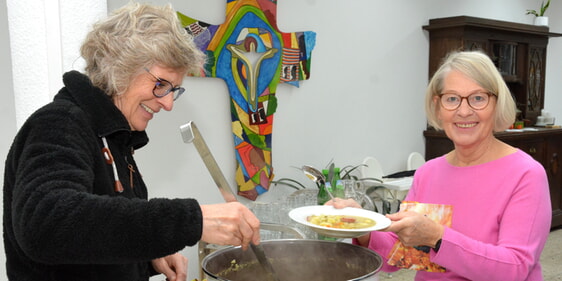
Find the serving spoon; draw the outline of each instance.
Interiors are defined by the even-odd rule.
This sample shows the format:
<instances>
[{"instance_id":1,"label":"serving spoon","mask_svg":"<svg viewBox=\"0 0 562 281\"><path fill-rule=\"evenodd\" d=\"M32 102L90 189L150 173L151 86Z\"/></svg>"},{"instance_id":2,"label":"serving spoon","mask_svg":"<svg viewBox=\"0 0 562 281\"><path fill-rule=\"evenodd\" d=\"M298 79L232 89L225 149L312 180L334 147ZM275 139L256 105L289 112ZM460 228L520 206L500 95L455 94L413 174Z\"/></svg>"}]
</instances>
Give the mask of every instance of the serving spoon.
<instances>
[{"instance_id":1,"label":"serving spoon","mask_svg":"<svg viewBox=\"0 0 562 281\"><path fill-rule=\"evenodd\" d=\"M180 126L180 130L184 143L193 143L199 154L220 191L223 197L226 202L234 202L238 201L220 168L210 151L207 145L194 122L192 121L184 125ZM257 245L250 243L250 248L254 253L260 265L273 281L281 281L273 268L270 262L266 256L261 244Z\"/></svg>"},{"instance_id":2,"label":"serving spoon","mask_svg":"<svg viewBox=\"0 0 562 281\"><path fill-rule=\"evenodd\" d=\"M308 165L302 165L302 170L306 176L314 182L324 186L325 189L328 194L333 201L335 198L325 185L326 183L326 179L325 177L320 171L313 167Z\"/></svg>"}]
</instances>

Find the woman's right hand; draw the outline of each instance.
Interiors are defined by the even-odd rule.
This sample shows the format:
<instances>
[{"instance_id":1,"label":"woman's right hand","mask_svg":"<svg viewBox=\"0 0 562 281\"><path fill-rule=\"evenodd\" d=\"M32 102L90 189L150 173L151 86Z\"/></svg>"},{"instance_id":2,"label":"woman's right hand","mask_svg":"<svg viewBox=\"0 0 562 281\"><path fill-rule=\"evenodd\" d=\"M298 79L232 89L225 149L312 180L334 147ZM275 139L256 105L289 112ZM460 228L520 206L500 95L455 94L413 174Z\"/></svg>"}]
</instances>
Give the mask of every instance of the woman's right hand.
<instances>
[{"instance_id":1,"label":"woman's right hand","mask_svg":"<svg viewBox=\"0 0 562 281\"><path fill-rule=\"evenodd\" d=\"M325 203L325 205L330 205L335 207L333 208L339 209L347 207L360 208L362 208L362 206L357 202L353 199L350 198L346 199L338 198L334 198Z\"/></svg>"},{"instance_id":2,"label":"woman's right hand","mask_svg":"<svg viewBox=\"0 0 562 281\"><path fill-rule=\"evenodd\" d=\"M346 199L339 198L335 198L325 203L325 205L330 205L337 209L340 209L348 207L357 208L362 208L362 206L357 202L353 199L350 198ZM364 247L368 247L369 242L370 238L370 233L368 233L364 235L356 238L358 240L356 240L359 245Z\"/></svg>"},{"instance_id":3,"label":"woman's right hand","mask_svg":"<svg viewBox=\"0 0 562 281\"><path fill-rule=\"evenodd\" d=\"M257 217L245 206L238 202L225 203L208 205L201 205L203 220L203 230L201 240L209 243L221 245L241 245L245 251L251 242L255 244L260 244L260 223Z\"/></svg>"}]
</instances>

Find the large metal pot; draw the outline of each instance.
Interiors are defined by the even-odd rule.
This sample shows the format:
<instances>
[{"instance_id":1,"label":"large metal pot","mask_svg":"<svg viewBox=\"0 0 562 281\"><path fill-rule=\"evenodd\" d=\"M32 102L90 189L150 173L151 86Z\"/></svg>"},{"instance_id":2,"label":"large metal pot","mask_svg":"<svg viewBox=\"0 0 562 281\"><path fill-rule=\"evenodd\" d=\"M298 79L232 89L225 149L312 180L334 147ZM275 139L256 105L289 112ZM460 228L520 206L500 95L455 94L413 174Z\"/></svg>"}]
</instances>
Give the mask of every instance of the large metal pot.
<instances>
[{"instance_id":1,"label":"large metal pot","mask_svg":"<svg viewBox=\"0 0 562 281\"><path fill-rule=\"evenodd\" d=\"M261 242L267 256L281 281L313 280L326 281L363 280L378 280L378 272L382 265L382 258L376 253L366 248L342 242L318 240L288 239L284 240L271 240ZM267 280L266 274L257 261L252 251L244 251L239 247L228 247L216 251L205 257L202 262L202 268L208 280L227 280L236 281Z\"/></svg>"}]
</instances>

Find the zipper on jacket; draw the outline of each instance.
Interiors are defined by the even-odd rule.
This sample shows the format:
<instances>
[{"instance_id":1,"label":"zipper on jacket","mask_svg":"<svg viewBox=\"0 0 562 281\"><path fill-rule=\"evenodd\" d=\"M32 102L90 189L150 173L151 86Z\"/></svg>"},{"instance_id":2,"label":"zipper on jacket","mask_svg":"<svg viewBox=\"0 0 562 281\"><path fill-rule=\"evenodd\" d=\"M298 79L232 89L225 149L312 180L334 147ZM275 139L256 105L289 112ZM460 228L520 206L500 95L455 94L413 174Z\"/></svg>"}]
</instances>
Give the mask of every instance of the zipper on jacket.
<instances>
[{"instance_id":1,"label":"zipper on jacket","mask_svg":"<svg viewBox=\"0 0 562 281\"><path fill-rule=\"evenodd\" d=\"M134 187L134 175L132 175L136 172L133 165L130 163L129 162L127 156L125 156L125 160L127 164L128 170L129 168L129 172L130 186L132 190ZM131 146L131 155L133 154L134 150Z\"/></svg>"}]
</instances>

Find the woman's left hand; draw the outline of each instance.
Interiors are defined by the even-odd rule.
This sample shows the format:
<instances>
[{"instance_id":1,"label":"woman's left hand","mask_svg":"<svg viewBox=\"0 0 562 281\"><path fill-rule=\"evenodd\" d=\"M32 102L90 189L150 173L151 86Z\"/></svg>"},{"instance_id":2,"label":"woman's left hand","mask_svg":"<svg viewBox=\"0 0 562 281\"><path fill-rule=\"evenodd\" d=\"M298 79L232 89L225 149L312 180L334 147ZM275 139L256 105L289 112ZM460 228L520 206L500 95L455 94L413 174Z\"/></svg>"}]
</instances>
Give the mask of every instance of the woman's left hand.
<instances>
[{"instance_id":1,"label":"woman's left hand","mask_svg":"<svg viewBox=\"0 0 562 281\"><path fill-rule=\"evenodd\" d=\"M187 281L187 270L188 262L187 258L179 253L176 253L165 257L152 260L152 265L155 270L160 273L164 274L169 281Z\"/></svg>"},{"instance_id":2,"label":"woman's left hand","mask_svg":"<svg viewBox=\"0 0 562 281\"><path fill-rule=\"evenodd\" d=\"M406 246L427 246L434 247L438 240L442 238L444 230L444 227L425 216L414 211L404 211L387 215L387 216L393 223L384 231L391 231L398 235L401 242Z\"/></svg>"}]
</instances>

